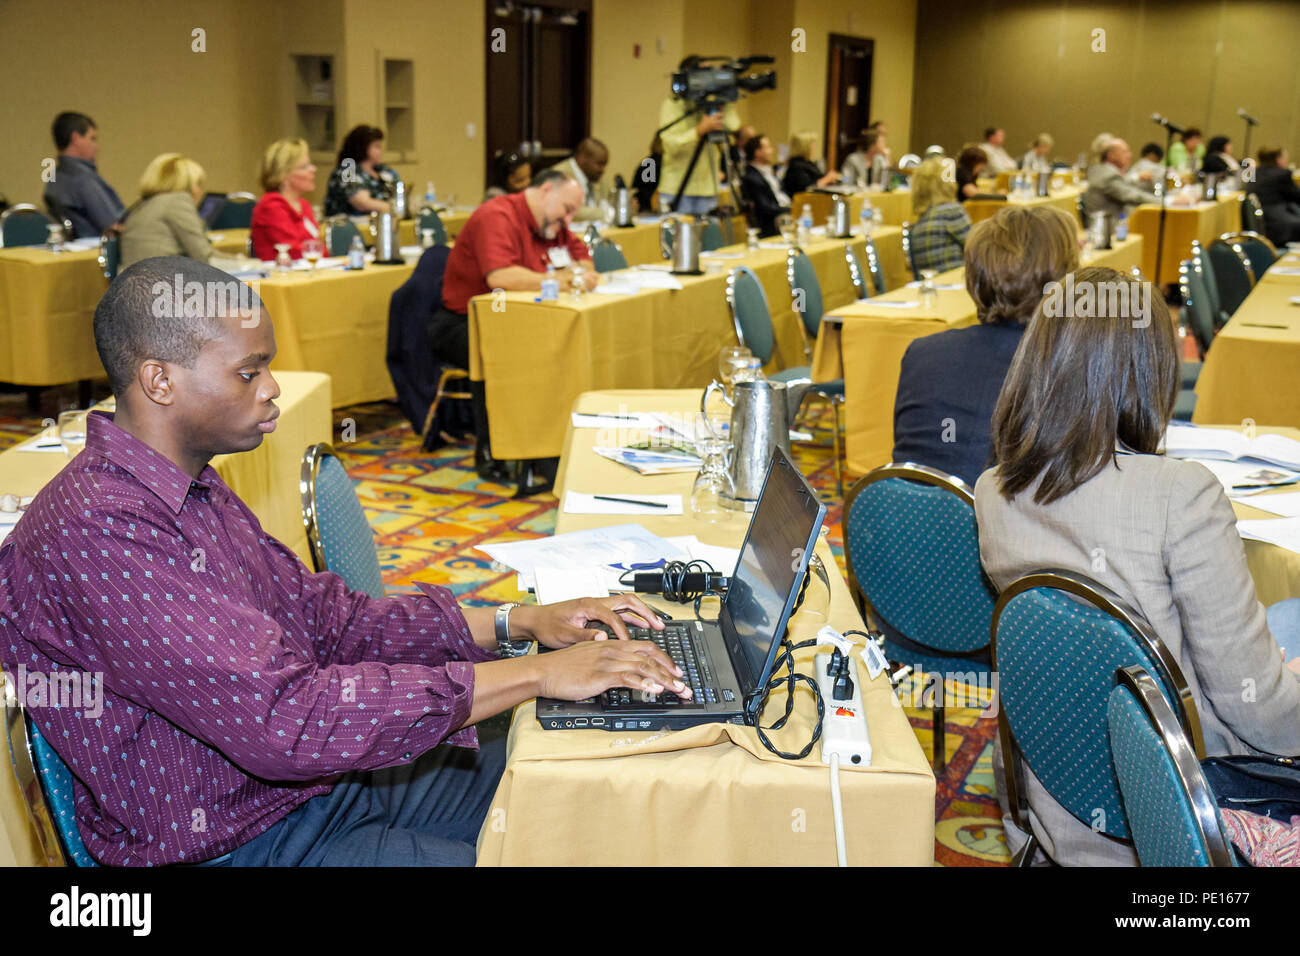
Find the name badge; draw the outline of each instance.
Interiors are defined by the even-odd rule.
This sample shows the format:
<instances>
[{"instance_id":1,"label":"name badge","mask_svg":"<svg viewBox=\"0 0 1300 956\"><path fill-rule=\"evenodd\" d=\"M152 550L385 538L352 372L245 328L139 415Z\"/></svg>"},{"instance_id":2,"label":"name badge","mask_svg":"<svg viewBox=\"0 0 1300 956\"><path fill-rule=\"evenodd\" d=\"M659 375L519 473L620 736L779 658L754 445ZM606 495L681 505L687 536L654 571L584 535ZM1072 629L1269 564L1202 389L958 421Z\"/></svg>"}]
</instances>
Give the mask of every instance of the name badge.
<instances>
[{"instance_id":1,"label":"name badge","mask_svg":"<svg viewBox=\"0 0 1300 956\"><path fill-rule=\"evenodd\" d=\"M559 246L548 249L548 255L550 262L555 268L560 269L566 268L570 266L572 262L572 257L567 247Z\"/></svg>"}]
</instances>

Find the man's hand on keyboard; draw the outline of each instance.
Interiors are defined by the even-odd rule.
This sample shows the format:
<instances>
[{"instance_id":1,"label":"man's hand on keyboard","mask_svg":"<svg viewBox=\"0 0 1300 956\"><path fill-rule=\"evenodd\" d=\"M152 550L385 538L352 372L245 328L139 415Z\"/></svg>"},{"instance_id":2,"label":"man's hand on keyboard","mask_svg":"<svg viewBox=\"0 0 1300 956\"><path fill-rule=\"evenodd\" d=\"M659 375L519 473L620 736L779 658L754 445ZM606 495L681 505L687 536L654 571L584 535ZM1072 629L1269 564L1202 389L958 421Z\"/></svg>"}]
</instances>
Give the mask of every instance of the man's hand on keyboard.
<instances>
[{"instance_id":1,"label":"man's hand on keyboard","mask_svg":"<svg viewBox=\"0 0 1300 956\"><path fill-rule=\"evenodd\" d=\"M667 691L689 700L692 690L680 679L682 673L659 648L649 641L593 641L582 641L557 653L534 655L518 660L527 660L538 669L538 696L567 700L580 700L599 695L613 687L625 687L657 694Z\"/></svg>"},{"instance_id":2,"label":"man's hand on keyboard","mask_svg":"<svg viewBox=\"0 0 1300 956\"><path fill-rule=\"evenodd\" d=\"M608 639L606 632L595 627L596 622L607 626L617 638L625 640L630 638L624 621L636 626L662 630L663 621L638 598L631 594L620 594L605 598L585 598L541 606L521 606L510 612L511 639L534 639L552 649L562 648L579 642Z\"/></svg>"}]
</instances>

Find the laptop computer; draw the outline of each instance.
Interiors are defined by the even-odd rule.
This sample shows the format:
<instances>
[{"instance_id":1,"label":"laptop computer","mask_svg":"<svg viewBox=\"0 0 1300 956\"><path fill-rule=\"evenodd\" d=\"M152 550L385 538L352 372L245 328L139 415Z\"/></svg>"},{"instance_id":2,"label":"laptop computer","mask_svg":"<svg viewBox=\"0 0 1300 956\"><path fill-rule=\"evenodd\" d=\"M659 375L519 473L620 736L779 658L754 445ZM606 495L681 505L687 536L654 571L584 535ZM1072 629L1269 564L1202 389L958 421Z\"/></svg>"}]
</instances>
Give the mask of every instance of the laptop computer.
<instances>
[{"instance_id":1,"label":"laptop computer","mask_svg":"<svg viewBox=\"0 0 1300 956\"><path fill-rule=\"evenodd\" d=\"M208 229L213 228L213 224L228 202L227 195L223 193L209 193L205 194L198 207L198 215Z\"/></svg>"},{"instance_id":2,"label":"laptop computer","mask_svg":"<svg viewBox=\"0 0 1300 956\"><path fill-rule=\"evenodd\" d=\"M704 723L756 724L762 703L760 691L766 686L826 513L826 507L783 451L775 449L717 622L696 619L667 621L664 631L628 627L633 639L654 640L681 668L695 695L687 699L668 692L657 695L641 690L614 688L599 696L575 702L539 697L536 716L544 730L595 728L609 731L682 729Z\"/></svg>"}]
</instances>

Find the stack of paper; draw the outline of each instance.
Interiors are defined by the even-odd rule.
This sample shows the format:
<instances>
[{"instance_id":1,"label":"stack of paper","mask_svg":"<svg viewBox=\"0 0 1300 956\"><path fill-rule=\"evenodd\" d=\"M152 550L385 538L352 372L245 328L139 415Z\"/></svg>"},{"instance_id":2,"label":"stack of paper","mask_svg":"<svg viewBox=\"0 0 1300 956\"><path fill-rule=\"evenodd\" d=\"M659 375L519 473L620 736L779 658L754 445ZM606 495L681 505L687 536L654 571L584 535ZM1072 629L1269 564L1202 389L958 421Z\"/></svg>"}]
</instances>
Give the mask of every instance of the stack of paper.
<instances>
[{"instance_id":1,"label":"stack of paper","mask_svg":"<svg viewBox=\"0 0 1300 956\"><path fill-rule=\"evenodd\" d=\"M1171 422L1165 437L1165 453L1171 457L1233 461L1245 459L1276 465L1290 469L1300 469L1300 442L1276 434L1262 434L1253 438L1232 429L1202 428Z\"/></svg>"},{"instance_id":2,"label":"stack of paper","mask_svg":"<svg viewBox=\"0 0 1300 956\"><path fill-rule=\"evenodd\" d=\"M656 475L693 472L700 468L702 462L698 457L671 451L659 451L651 449L619 448L595 446L592 450L597 454L630 468L642 475Z\"/></svg>"},{"instance_id":3,"label":"stack of paper","mask_svg":"<svg viewBox=\"0 0 1300 956\"><path fill-rule=\"evenodd\" d=\"M1241 538L1265 541L1291 551L1300 553L1300 517L1289 518L1240 520L1237 525Z\"/></svg>"}]
</instances>

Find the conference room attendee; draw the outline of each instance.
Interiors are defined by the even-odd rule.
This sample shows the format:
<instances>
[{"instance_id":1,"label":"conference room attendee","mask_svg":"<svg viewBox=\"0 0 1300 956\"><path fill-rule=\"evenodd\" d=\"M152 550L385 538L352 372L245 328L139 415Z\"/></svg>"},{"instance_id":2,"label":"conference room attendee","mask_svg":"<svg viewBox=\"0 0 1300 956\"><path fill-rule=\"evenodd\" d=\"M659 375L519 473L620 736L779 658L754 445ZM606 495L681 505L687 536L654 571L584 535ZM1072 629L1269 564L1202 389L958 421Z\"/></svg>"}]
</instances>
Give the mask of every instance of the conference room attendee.
<instances>
[{"instance_id":1,"label":"conference room attendee","mask_svg":"<svg viewBox=\"0 0 1300 956\"><path fill-rule=\"evenodd\" d=\"M1151 201L1154 195L1152 184L1139 184L1126 179L1125 174L1131 160L1131 149L1123 139L1113 139L1102 149L1100 162L1089 168L1086 188L1083 197L1085 211L1089 216L1097 212L1104 212L1116 220L1127 212L1132 206Z\"/></svg>"},{"instance_id":2,"label":"conference room attendee","mask_svg":"<svg viewBox=\"0 0 1300 956\"><path fill-rule=\"evenodd\" d=\"M285 244L292 259L301 259L303 242L309 239L320 239L320 231L308 197L316 187L315 177L316 169L310 158L308 143L300 138L293 139L285 138L272 143L264 152L260 180L264 193L255 205L251 218L250 233L254 256L262 260L274 260L277 254L276 244Z\"/></svg>"},{"instance_id":3,"label":"conference room attendee","mask_svg":"<svg viewBox=\"0 0 1300 956\"><path fill-rule=\"evenodd\" d=\"M35 707L28 714L73 774L74 821L90 854L104 865L131 866L218 862L222 865L473 865L476 839L505 763L504 739L479 741L474 724L539 694L581 700L615 685L688 694L674 665L650 641L598 640L588 622L601 621L625 639L626 622L661 629L658 617L633 597L576 600L548 606L459 607L450 590L422 583L417 592L377 598L349 589L336 573L311 573L289 547L274 539L210 464L213 456L251 451L275 430L279 388L269 367L277 351L272 321L248 322L244 311L262 306L247 285L198 314L179 308L165 322L154 318L159 286L237 284L228 274L189 258L146 259L119 274L95 309L94 338L116 399L116 411L88 415L86 447L42 489L0 549L0 661L7 670L94 674L96 707ZM534 639L557 651L513 657ZM66 544L50 547L53 528Z\"/></svg>"},{"instance_id":4,"label":"conference room attendee","mask_svg":"<svg viewBox=\"0 0 1300 956\"><path fill-rule=\"evenodd\" d=\"M789 213L791 200L782 189L773 169L776 158L776 149L767 135L757 134L746 145L747 161L742 179L742 189L751 206L753 222L759 229L760 238L777 235L776 218L784 213Z\"/></svg>"},{"instance_id":5,"label":"conference room attendee","mask_svg":"<svg viewBox=\"0 0 1300 956\"><path fill-rule=\"evenodd\" d=\"M1087 165L1090 167L1101 162L1102 152L1109 143L1117 137L1108 132L1099 133L1091 142L1088 153L1088 161Z\"/></svg>"},{"instance_id":6,"label":"conference room attendee","mask_svg":"<svg viewBox=\"0 0 1300 956\"><path fill-rule=\"evenodd\" d=\"M598 280L585 243L568 228L584 202L581 185L555 168L541 171L524 191L481 204L463 226L447 259L442 286L442 308L434 314L429 328L433 353L445 363L463 369L469 369L469 329L467 317L470 299L497 290L539 290L550 265L563 288L573 287L572 263L582 259L587 267L582 282L587 289L594 288ZM475 467L481 479L501 482L510 478L506 464L492 457L483 382L470 382L476 434Z\"/></svg>"},{"instance_id":7,"label":"conference room attendee","mask_svg":"<svg viewBox=\"0 0 1300 956\"><path fill-rule=\"evenodd\" d=\"M977 324L921 337L910 343L902 359L894 413L894 461L912 461L957 476L972 487L990 462L990 422L1002 384L1022 335L1047 286L1077 267L1079 252L1073 218L1058 208L1041 206L1009 206L971 228L965 247L965 287L975 305Z\"/></svg>"},{"instance_id":8,"label":"conference room attendee","mask_svg":"<svg viewBox=\"0 0 1300 956\"><path fill-rule=\"evenodd\" d=\"M1165 167L1162 161L1164 157L1164 150L1158 143L1150 142L1142 146L1140 158L1132 164L1125 176L1132 181L1153 182L1163 181Z\"/></svg>"},{"instance_id":9,"label":"conference room attendee","mask_svg":"<svg viewBox=\"0 0 1300 956\"><path fill-rule=\"evenodd\" d=\"M990 127L985 130L984 141L981 146L986 156L989 171L991 175L1014 171L1017 167L1015 160L1008 154L1004 147L1005 137L1005 131L1001 128Z\"/></svg>"},{"instance_id":10,"label":"conference room attendee","mask_svg":"<svg viewBox=\"0 0 1300 956\"><path fill-rule=\"evenodd\" d=\"M818 162L817 148L819 137L815 132L808 130L797 133L791 137L790 148L790 156L781 183L781 189L789 197L816 187L824 187L838 182L841 176L835 171L823 172Z\"/></svg>"},{"instance_id":11,"label":"conference room attendee","mask_svg":"<svg viewBox=\"0 0 1300 956\"><path fill-rule=\"evenodd\" d=\"M1258 151L1258 161L1253 182L1244 183L1247 190L1257 196L1263 210L1266 235L1278 248L1289 242L1300 242L1300 187L1296 183L1289 167L1287 150L1279 147L1264 147Z\"/></svg>"},{"instance_id":12,"label":"conference room attendee","mask_svg":"<svg viewBox=\"0 0 1300 956\"><path fill-rule=\"evenodd\" d=\"M1200 463L1163 456L1158 451L1181 385L1174 327L1162 295L1149 297L1149 310L1114 309L1115 314L1079 317L1044 297L1012 361L991 422L996 466L980 475L975 492L981 563L999 591L1021 576L1045 568L1065 569L1097 580L1145 618L1186 679L1199 718L1207 756L1230 754L1300 755L1300 684L1297 680L1300 618L1294 601L1263 609L1257 596L1231 506L1217 477ZM1029 825L1049 857L1060 865L1138 865L1133 847L1100 834L1059 805L1025 765ZM1076 297L1091 285L1101 293L1133 279L1112 269L1092 267L1071 274ZM1013 853L1028 839L1005 815L1007 839ZM1109 685L1114 673L1094 675Z\"/></svg>"},{"instance_id":13,"label":"conference room attendee","mask_svg":"<svg viewBox=\"0 0 1300 956\"><path fill-rule=\"evenodd\" d=\"M913 213L916 218L910 229L910 246L911 256L917 270L931 269L941 272L960 267L968 234L971 228L971 221L965 210L956 199L956 186L947 172L952 163L942 158L932 158L921 163L912 174L912 191Z\"/></svg>"},{"instance_id":14,"label":"conference room attendee","mask_svg":"<svg viewBox=\"0 0 1300 956\"><path fill-rule=\"evenodd\" d=\"M887 144L888 130L886 123L878 120L873 122L869 125L868 130L877 132L880 152L887 167L892 166L892 154L890 149Z\"/></svg>"},{"instance_id":15,"label":"conference room attendee","mask_svg":"<svg viewBox=\"0 0 1300 956\"><path fill-rule=\"evenodd\" d=\"M1236 173L1239 169L1240 165L1232 154L1232 145L1230 139L1225 136L1217 136L1211 138L1207 144L1205 156L1201 166L1201 172L1208 174Z\"/></svg>"},{"instance_id":16,"label":"conference room attendee","mask_svg":"<svg viewBox=\"0 0 1300 956\"><path fill-rule=\"evenodd\" d=\"M658 188L658 180L662 162L663 152L662 136L656 134L650 145L648 155L643 159L634 172L630 181L635 194L638 209L648 211L654 209L654 198Z\"/></svg>"},{"instance_id":17,"label":"conference room attendee","mask_svg":"<svg viewBox=\"0 0 1300 956\"><path fill-rule=\"evenodd\" d=\"M519 151L498 151L494 158L492 172L492 181L484 193L483 202L498 196L521 193L528 185L532 178L532 169L530 160Z\"/></svg>"},{"instance_id":18,"label":"conference room attendee","mask_svg":"<svg viewBox=\"0 0 1300 956\"><path fill-rule=\"evenodd\" d=\"M688 98L673 96L663 100L660 108L658 125L664 149L660 171L658 209L663 214L671 211L698 216L705 215L717 207L720 178L723 172L715 143L709 139L710 135L724 131L737 132L741 124L734 103L726 102L722 108L703 112ZM678 69L692 69L698 65L698 57L687 56ZM686 175L696 148L703 140L704 144L688 180ZM680 189L682 196L675 208L673 204Z\"/></svg>"},{"instance_id":19,"label":"conference room attendee","mask_svg":"<svg viewBox=\"0 0 1300 956\"><path fill-rule=\"evenodd\" d=\"M1179 141L1173 143L1169 150L1169 164L1174 170L1186 172L1193 172L1200 167L1206 152L1206 147L1202 139L1202 132L1197 127L1189 127L1182 135Z\"/></svg>"},{"instance_id":20,"label":"conference room attendee","mask_svg":"<svg viewBox=\"0 0 1300 956\"><path fill-rule=\"evenodd\" d=\"M154 158L147 167L140 183L141 201L133 206L121 224L119 269L124 269L143 259L161 256L183 256L203 262L210 260L212 251L205 224L198 214L197 205L203 198L206 179L205 171L196 161L179 153L164 153Z\"/></svg>"},{"instance_id":21,"label":"conference room attendee","mask_svg":"<svg viewBox=\"0 0 1300 956\"><path fill-rule=\"evenodd\" d=\"M738 172L743 174L745 162L745 146L757 132L755 127L749 124L744 124L739 127L729 148L730 161L736 166Z\"/></svg>"},{"instance_id":22,"label":"conference room attendee","mask_svg":"<svg viewBox=\"0 0 1300 956\"><path fill-rule=\"evenodd\" d=\"M888 169L887 150L883 134L876 130L868 129L863 132L858 142L857 149L846 157L841 168L842 181L860 186L884 185Z\"/></svg>"},{"instance_id":23,"label":"conference room attendee","mask_svg":"<svg viewBox=\"0 0 1300 956\"><path fill-rule=\"evenodd\" d=\"M347 215L363 215L373 212L391 212L397 178L396 171L382 164L384 134L380 128L363 124L353 128L344 139L338 153L336 166L328 179L324 207L324 216Z\"/></svg>"},{"instance_id":24,"label":"conference room attendee","mask_svg":"<svg viewBox=\"0 0 1300 956\"><path fill-rule=\"evenodd\" d=\"M601 181L609 159L609 149L599 140L588 137L579 143L572 155L556 167L563 173L578 182L584 193L584 202L574 219L580 221L603 220L605 213L601 202L607 199L608 192Z\"/></svg>"},{"instance_id":25,"label":"conference room attendee","mask_svg":"<svg viewBox=\"0 0 1300 956\"><path fill-rule=\"evenodd\" d=\"M987 155L982 147L974 146L966 146L959 155L954 169L957 202L964 202L980 193L975 181L987 167Z\"/></svg>"},{"instance_id":26,"label":"conference room attendee","mask_svg":"<svg viewBox=\"0 0 1300 956\"><path fill-rule=\"evenodd\" d=\"M53 177L45 188L43 197L47 207L57 216L70 221L76 237L98 236L116 226L126 209L116 192L99 174L96 163L99 147L97 127L89 116L75 112L62 112L54 119L51 131L58 154Z\"/></svg>"},{"instance_id":27,"label":"conference room attendee","mask_svg":"<svg viewBox=\"0 0 1300 956\"><path fill-rule=\"evenodd\" d=\"M1049 133L1039 133L1021 160L1020 169L1031 173L1050 172L1052 168L1052 162L1049 155L1054 144L1054 139Z\"/></svg>"}]
</instances>

